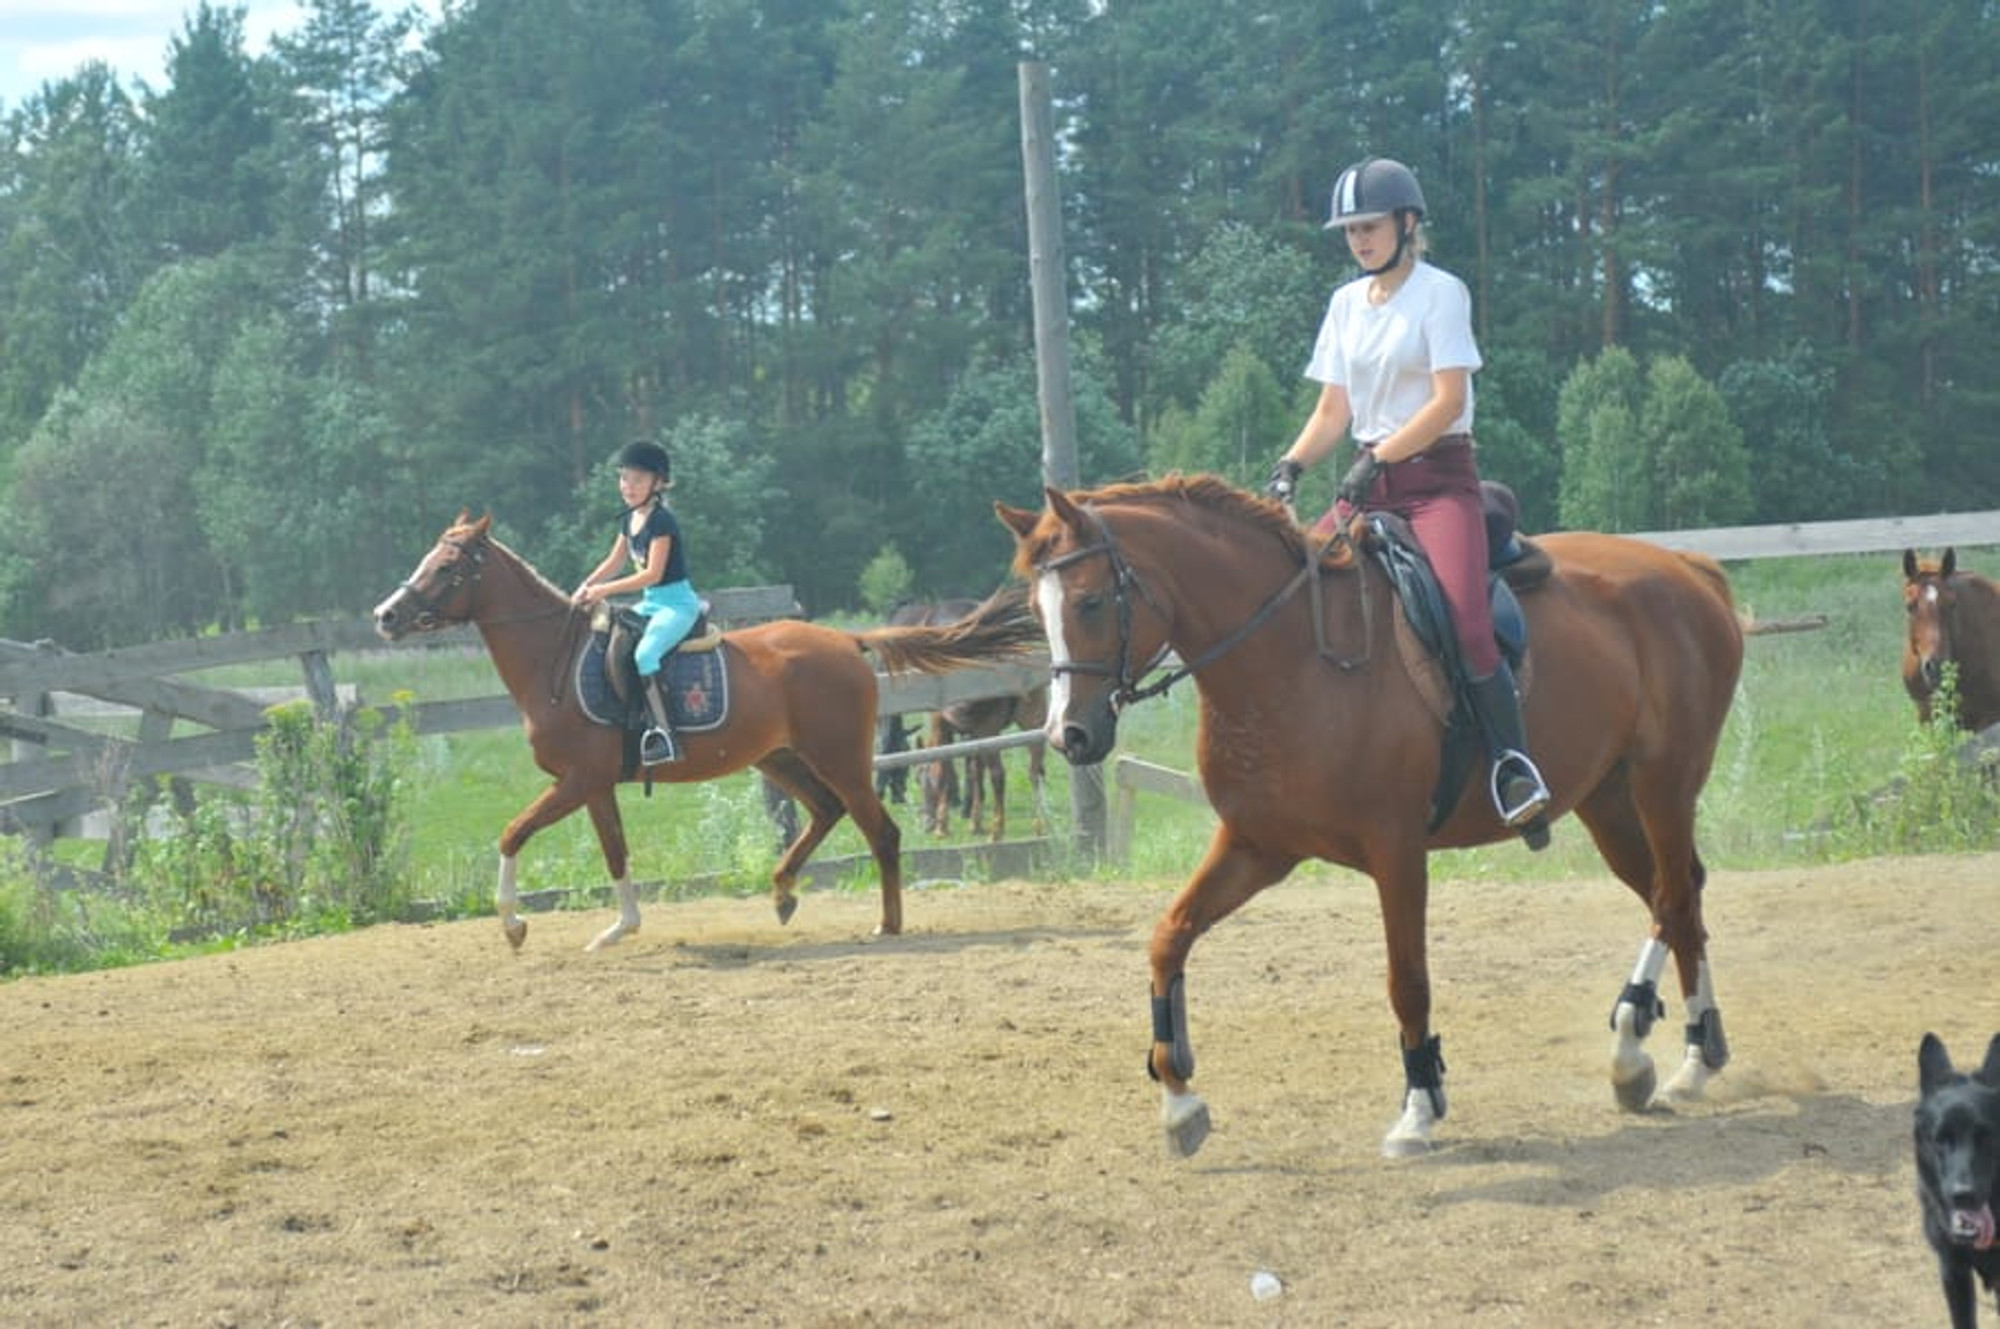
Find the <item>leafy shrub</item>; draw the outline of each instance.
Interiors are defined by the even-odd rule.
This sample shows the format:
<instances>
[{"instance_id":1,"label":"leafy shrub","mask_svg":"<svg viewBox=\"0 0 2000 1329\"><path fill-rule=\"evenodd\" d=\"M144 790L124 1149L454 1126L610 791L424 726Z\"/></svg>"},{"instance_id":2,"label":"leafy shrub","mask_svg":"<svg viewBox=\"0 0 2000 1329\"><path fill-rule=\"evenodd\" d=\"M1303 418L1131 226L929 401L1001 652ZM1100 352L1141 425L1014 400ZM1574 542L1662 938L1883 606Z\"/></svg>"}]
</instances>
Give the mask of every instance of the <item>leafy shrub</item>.
<instances>
[{"instance_id":1,"label":"leafy shrub","mask_svg":"<svg viewBox=\"0 0 2000 1329\"><path fill-rule=\"evenodd\" d=\"M142 842L130 875L177 932L210 935L239 930L309 930L350 926L396 918L407 908L407 825L402 796L415 762L415 738L406 724L386 725L379 711L364 707L342 725L321 723L305 702L272 708L269 727L257 738L258 787L252 792L225 791L169 804L169 831Z\"/></svg>"}]
</instances>

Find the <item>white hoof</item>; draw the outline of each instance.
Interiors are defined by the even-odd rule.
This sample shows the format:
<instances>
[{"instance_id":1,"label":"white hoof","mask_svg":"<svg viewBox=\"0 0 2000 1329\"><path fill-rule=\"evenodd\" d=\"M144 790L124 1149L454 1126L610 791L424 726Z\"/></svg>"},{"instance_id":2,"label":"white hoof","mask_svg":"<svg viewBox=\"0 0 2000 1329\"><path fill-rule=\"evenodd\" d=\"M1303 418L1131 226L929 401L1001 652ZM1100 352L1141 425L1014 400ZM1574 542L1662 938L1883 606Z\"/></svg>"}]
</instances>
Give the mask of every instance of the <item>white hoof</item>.
<instances>
[{"instance_id":1,"label":"white hoof","mask_svg":"<svg viewBox=\"0 0 2000 1329\"><path fill-rule=\"evenodd\" d=\"M1665 1101L1675 1103L1691 1103L1701 1100L1705 1095L1706 1086L1713 1073L1707 1065L1699 1047L1691 1046L1687 1049L1683 1062L1660 1093Z\"/></svg>"},{"instance_id":2,"label":"white hoof","mask_svg":"<svg viewBox=\"0 0 2000 1329\"><path fill-rule=\"evenodd\" d=\"M1641 1054L1633 1064L1623 1064L1615 1060L1612 1069L1612 1084L1620 1109L1629 1112L1643 1112L1652 1104L1657 1084L1657 1073L1652 1058Z\"/></svg>"},{"instance_id":3,"label":"white hoof","mask_svg":"<svg viewBox=\"0 0 2000 1329\"><path fill-rule=\"evenodd\" d=\"M1438 1118L1432 1107L1430 1093L1420 1089L1409 1089L1406 1094L1405 1106L1402 1115L1385 1137L1381 1146L1382 1156L1391 1158L1417 1156L1430 1152L1434 1127Z\"/></svg>"},{"instance_id":4,"label":"white hoof","mask_svg":"<svg viewBox=\"0 0 2000 1329\"><path fill-rule=\"evenodd\" d=\"M638 931L638 925L621 920L601 932L585 946L586 953L594 953L613 945L629 934Z\"/></svg>"},{"instance_id":5,"label":"white hoof","mask_svg":"<svg viewBox=\"0 0 2000 1329\"><path fill-rule=\"evenodd\" d=\"M1211 1124L1209 1109L1200 1097L1192 1093L1179 1094L1164 1089L1162 1118L1168 1152L1175 1158L1189 1158L1198 1151L1210 1132Z\"/></svg>"},{"instance_id":6,"label":"white hoof","mask_svg":"<svg viewBox=\"0 0 2000 1329\"><path fill-rule=\"evenodd\" d=\"M1635 1031L1637 1014L1629 1003L1621 1003L1616 1009L1613 1024L1615 1034L1610 1074L1613 1089L1620 1108L1628 1112L1643 1112L1651 1105L1657 1084L1657 1073L1653 1059L1644 1049Z\"/></svg>"}]
</instances>

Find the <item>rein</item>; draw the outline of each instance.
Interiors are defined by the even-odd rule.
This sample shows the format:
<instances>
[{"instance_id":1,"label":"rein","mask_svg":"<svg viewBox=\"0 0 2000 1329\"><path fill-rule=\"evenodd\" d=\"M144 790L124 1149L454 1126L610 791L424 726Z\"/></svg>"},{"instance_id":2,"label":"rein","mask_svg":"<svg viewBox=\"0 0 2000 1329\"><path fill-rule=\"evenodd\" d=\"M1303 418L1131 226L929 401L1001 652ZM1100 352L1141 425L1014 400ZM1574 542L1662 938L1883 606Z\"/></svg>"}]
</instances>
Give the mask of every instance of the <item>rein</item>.
<instances>
[{"instance_id":1,"label":"rein","mask_svg":"<svg viewBox=\"0 0 2000 1329\"><path fill-rule=\"evenodd\" d=\"M562 614L567 616L550 661L549 703L554 706L562 700L563 683L573 651L576 625L585 619L576 605L566 600L560 608L545 608L480 620L470 611L456 617L446 615L445 605L462 591L468 592L481 582L488 546L483 538L464 541L447 538L442 540L460 555L452 561L445 583L435 595L428 594L408 578L399 584L399 591L415 603L419 612L413 626L418 632L479 623L487 627L536 621Z\"/></svg>"},{"instance_id":2,"label":"rein","mask_svg":"<svg viewBox=\"0 0 2000 1329\"><path fill-rule=\"evenodd\" d=\"M1120 639L1117 666L1097 662L1051 661L1050 674L1091 674L1114 678L1112 701L1116 710L1164 694L1174 685L1229 653L1261 628L1305 583L1313 583L1312 614L1317 654L1345 672L1367 664L1372 642L1372 624L1367 611L1367 579L1360 578L1365 641L1359 658L1341 658L1327 648L1322 599L1317 593L1322 559L1340 546L1353 544L1345 527L1337 530L1308 555L1304 565L1243 622L1190 661L1186 661L1142 687L1137 681L1153 671L1170 650L1165 644L1135 675L1130 668L1132 604L1128 590L1134 590L1155 613L1170 623L1171 617L1147 588L1124 557L1114 535L1092 503L1080 509L1091 520L1097 535L1096 543L1076 549L1038 565L1041 572L1057 571L1091 557L1104 556L1111 565Z\"/></svg>"}]
</instances>

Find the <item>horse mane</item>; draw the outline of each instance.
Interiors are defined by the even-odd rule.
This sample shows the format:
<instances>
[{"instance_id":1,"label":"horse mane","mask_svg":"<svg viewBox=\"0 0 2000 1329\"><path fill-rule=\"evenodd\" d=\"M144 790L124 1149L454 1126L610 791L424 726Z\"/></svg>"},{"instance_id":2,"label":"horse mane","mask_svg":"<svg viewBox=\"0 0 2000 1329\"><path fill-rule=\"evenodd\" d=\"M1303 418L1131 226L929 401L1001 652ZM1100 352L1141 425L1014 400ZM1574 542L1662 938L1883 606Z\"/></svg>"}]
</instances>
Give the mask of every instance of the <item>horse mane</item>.
<instances>
[{"instance_id":1,"label":"horse mane","mask_svg":"<svg viewBox=\"0 0 2000 1329\"><path fill-rule=\"evenodd\" d=\"M569 597L523 556L492 535L490 514L474 520L464 511L445 532L442 539L463 545L483 542L520 570L528 581L536 584L551 597L566 601Z\"/></svg>"},{"instance_id":2,"label":"horse mane","mask_svg":"<svg viewBox=\"0 0 2000 1329\"><path fill-rule=\"evenodd\" d=\"M1293 559L1303 561L1308 553L1307 535L1284 506L1274 500L1244 490L1210 473L1185 474L1174 472L1155 480L1117 483L1090 490L1074 491L1068 496L1079 505L1117 506L1146 506L1187 505L1267 531ZM1026 577L1046 555L1048 536L1018 550L1015 569Z\"/></svg>"}]
</instances>

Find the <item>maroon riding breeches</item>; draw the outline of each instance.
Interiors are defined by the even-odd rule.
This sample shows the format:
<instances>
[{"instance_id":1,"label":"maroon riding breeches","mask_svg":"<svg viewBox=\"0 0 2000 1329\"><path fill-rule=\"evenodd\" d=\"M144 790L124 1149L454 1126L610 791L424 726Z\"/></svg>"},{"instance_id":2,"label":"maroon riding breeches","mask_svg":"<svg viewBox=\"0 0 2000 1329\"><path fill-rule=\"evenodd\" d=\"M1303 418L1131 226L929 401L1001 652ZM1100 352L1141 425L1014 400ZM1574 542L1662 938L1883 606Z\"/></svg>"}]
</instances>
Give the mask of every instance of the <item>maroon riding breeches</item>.
<instances>
[{"instance_id":1,"label":"maroon riding breeches","mask_svg":"<svg viewBox=\"0 0 2000 1329\"><path fill-rule=\"evenodd\" d=\"M1380 469L1365 504L1368 509L1392 512L1408 522L1435 572L1450 609L1469 677L1476 679L1492 674L1500 664L1486 587L1488 574L1486 532L1479 491L1479 478L1470 438L1462 434L1443 437L1417 457ZM1347 514L1337 505L1313 529L1322 536Z\"/></svg>"}]
</instances>

